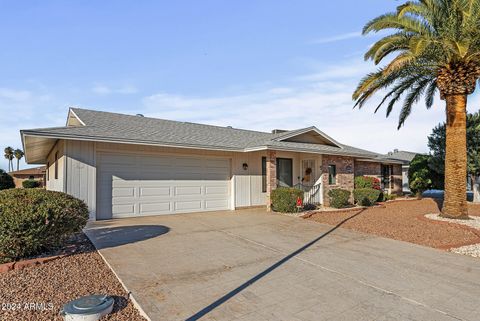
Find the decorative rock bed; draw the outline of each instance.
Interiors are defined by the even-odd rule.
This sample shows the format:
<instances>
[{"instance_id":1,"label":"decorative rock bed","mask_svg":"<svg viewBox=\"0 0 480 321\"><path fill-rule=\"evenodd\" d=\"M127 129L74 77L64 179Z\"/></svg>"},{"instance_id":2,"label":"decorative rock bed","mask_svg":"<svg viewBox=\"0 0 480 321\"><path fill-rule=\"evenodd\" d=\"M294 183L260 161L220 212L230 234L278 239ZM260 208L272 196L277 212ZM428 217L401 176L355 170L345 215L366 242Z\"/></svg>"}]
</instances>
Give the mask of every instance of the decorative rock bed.
<instances>
[{"instance_id":1,"label":"decorative rock bed","mask_svg":"<svg viewBox=\"0 0 480 321\"><path fill-rule=\"evenodd\" d=\"M457 224L470 227L480 232L480 217L476 216L472 216L467 220L463 220L444 218L437 214L426 214L425 217L429 219L444 222L450 223ZM473 244L452 248L448 251L459 254L467 255L480 258L480 243L475 243L477 244Z\"/></svg>"}]
</instances>

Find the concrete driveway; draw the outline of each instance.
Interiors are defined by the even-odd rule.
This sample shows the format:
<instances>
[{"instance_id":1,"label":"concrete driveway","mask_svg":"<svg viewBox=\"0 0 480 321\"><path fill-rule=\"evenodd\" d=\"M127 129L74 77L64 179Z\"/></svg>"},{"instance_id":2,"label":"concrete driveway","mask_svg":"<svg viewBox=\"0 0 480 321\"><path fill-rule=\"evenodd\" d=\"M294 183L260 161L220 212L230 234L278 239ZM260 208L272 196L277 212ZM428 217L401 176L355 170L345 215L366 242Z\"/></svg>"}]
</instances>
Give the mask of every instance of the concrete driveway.
<instances>
[{"instance_id":1,"label":"concrete driveway","mask_svg":"<svg viewBox=\"0 0 480 321\"><path fill-rule=\"evenodd\" d=\"M277 214L268 214L261 209L236 211L149 217L96 222L89 226L87 233L101 253L152 320L286 320L480 320L480 260L397 241L372 236Z\"/></svg>"}]
</instances>

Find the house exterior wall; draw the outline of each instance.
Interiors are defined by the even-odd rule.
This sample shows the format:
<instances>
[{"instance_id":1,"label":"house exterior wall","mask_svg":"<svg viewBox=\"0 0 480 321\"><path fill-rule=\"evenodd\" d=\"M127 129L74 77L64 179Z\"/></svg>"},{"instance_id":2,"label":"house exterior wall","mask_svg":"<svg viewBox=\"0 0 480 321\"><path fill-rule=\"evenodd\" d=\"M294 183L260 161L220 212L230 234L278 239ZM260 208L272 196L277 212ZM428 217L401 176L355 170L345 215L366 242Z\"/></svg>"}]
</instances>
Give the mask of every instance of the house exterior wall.
<instances>
[{"instance_id":1,"label":"house exterior wall","mask_svg":"<svg viewBox=\"0 0 480 321\"><path fill-rule=\"evenodd\" d=\"M87 204L90 212L90 219L96 219L96 153L95 148L97 143L85 141L78 141L71 140L65 141L66 147L66 169L65 192L82 200Z\"/></svg>"},{"instance_id":2,"label":"house exterior wall","mask_svg":"<svg viewBox=\"0 0 480 321\"><path fill-rule=\"evenodd\" d=\"M368 176L375 177L381 180L382 176L381 168L382 164L375 162L355 161L355 176ZM392 166L393 172L391 178L391 182L392 182L388 188L388 192L400 195L403 193L404 186L402 182L404 182L403 176L402 165L400 164L394 164L390 166ZM408 179L407 181L407 187L408 185Z\"/></svg>"},{"instance_id":3,"label":"house exterior wall","mask_svg":"<svg viewBox=\"0 0 480 321\"><path fill-rule=\"evenodd\" d=\"M374 162L356 161L355 162L355 176L367 176L374 177L380 179L381 179L381 163Z\"/></svg>"},{"instance_id":4,"label":"house exterior wall","mask_svg":"<svg viewBox=\"0 0 480 321\"><path fill-rule=\"evenodd\" d=\"M171 154L187 156L202 156L227 158L231 160L231 175L230 180L232 209L236 208L267 205L269 192L276 187L276 158L289 158L293 160L293 185L302 183L302 160L315 160L315 175L313 184L322 183L322 200L324 205L329 206L327 193L330 189L339 188L354 190L354 175L373 175L372 172L380 173L380 163L358 162L351 157L324 155L279 151L262 151L246 153L203 150L142 145L77 141L71 141L59 141L49 155L50 168L49 179L47 183L47 189L63 191L85 201L89 207L91 220L96 218L97 166L96 161L98 152L146 154L152 155ZM271 158L270 175L270 181L267 180L267 192L262 192L262 157L268 157L269 153ZM395 192L401 193L402 186L401 165L397 165L394 170L394 187ZM336 165L337 175L335 185L328 185L328 166L332 164ZM57 180L54 179L53 158L57 150L59 154L59 176ZM248 166L247 171L242 167L245 162ZM267 162L267 173L269 167Z\"/></svg>"},{"instance_id":5,"label":"house exterior wall","mask_svg":"<svg viewBox=\"0 0 480 321\"><path fill-rule=\"evenodd\" d=\"M91 220L96 218L96 190L97 186L96 179L96 156L98 152L162 154L174 154L186 156L201 156L222 157L231 159L232 208L267 205L267 194L262 192L262 157L266 155L266 151L246 153L189 149L127 144L107 143L69 140L59 142L59 149L65 148L65 156L62 151L62 158L59 164L59 179L53 182L53 162L49 157L51 179L47 188L49 189L63 191L85 201L89 207ZM282 157L293 158L295 165L298 160L297 153L281 153ZM294 165L294 181L299 171ZM248 163L248 170L243 170L243 163ZM58 149L53 149L51 155Z\"/></svg>"},{"instance_id":6,"label":"house exterior wall","mask_svg":"<svg viewBox=\"0 0 480 321\"><path fill-rule=\"evenodd\" d=\"M339 188L348 190L353 192L354 185L354 181L355 165L354 158L350 157L339 156L329 155L323 155L322 164L322 168L323 200L324 206L329 206L330 204L328 193L330 190ZM336 165L336 184L332 185L329 184L328 173L328 165ZM351 197L351 201L353 201L353 197Z\"/></svg>"},{"instance_id":7,"label":"house exterior wall","mask_svg":"<svg viewBox=\"0 0 480 321\"><path fill-rule=\"evenodd\" d=\"M46 175L48 179L46 182L46 189L61 192L65 192L65 181L66 177L65 172L65 143L63 140L59 140L55 145L48 155L47 160L50 166L45 170L49 173ZM55 179L55 154L58 153L57 166L58 173L58 177Z\"/></svg>"}]
</instances>

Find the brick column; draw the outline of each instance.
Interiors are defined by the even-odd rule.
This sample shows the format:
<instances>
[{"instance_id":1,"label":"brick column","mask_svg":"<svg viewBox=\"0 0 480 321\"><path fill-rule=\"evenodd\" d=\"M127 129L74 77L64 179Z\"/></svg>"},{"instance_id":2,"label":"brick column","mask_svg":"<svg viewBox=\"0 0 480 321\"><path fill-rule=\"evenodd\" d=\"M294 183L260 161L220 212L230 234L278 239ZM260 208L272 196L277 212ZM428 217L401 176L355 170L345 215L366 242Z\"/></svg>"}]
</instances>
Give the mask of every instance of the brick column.
<instances>
[{"instance_id":1,"label":"brick column","mask_svg":"<svg viewBox=\"0 0 480 321\"><path fill-rule=\"evenodd\" d=\"M392 164L393 169L393 173L392 177L393 183L393 188L391 191L391 193L395 194L400 196L403 195L403 180L402 169L402 165L398 164L394 164L393 166Z\"/></svg>"},{"instance_id":2,"label":"brick column","mask_svg":"<svg viewBox=\"0 0 480 321\"><path fill-rule=\"evenodd\" d=\"M271 204L270 197L271 191L275 189L277 184L276 171L276 151L267 150L266 167L267 192L266 190L267 196L267 210L271 212Z\"/></svg>"},{"instance_id":3,"label":"brick column","mask_svg":"<svg viewBox=\"0 0 480 321\"><path fill-rule=\"evenodd\" d=\"M351 157L330 155L322 155L322 174L323 196L323 206L329 206L330 202L328 194L328 191L332 189L337 189L339 188L348 190L352 192L354 188L354 178L355 166L354 159ZM337 174L336 179L336 185L329 185L328 176L328 165L336 165ZM350 202L353 202L353 195L351 195Z\"/></svg>"}]
</instances>

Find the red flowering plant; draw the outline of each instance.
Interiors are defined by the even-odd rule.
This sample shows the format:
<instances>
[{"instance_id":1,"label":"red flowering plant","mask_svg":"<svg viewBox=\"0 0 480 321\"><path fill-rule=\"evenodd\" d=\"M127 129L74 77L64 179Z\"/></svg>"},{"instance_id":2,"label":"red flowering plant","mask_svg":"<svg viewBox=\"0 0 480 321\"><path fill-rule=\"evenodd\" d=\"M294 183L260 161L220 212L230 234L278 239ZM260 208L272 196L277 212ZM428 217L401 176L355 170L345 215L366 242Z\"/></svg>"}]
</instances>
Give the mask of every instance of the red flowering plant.
<instances>
[{"instance_id":1,"label":"red flowering plant","mask_svg":"<svg viewBox=\"0 0 480 321\"><path fill-rule=\"evenodd\" d=\"M356 176L355 179L354 184L355 182L355 188L370 188L378 190L381 190L380 181L378 178L369 176Z\"/></svg>"}]
</instances>

